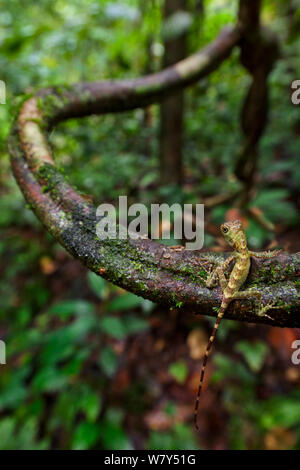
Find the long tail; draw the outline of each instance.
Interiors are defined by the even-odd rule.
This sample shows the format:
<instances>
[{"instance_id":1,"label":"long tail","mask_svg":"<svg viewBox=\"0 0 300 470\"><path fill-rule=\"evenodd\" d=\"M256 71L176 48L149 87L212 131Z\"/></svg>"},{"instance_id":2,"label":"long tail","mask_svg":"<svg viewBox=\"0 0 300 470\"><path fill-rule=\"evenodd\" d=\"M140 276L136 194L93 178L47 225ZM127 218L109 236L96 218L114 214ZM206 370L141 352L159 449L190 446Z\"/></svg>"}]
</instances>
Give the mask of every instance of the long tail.
<instances>
[{"instance_id":1,"label":"long tail","mask_svg":"<svg viewBox=\"0 0 300 470\"><path fill-rule=\"evenodd\" d=\"M199 431L198 420L198 409L202 387L204 380L205 371L210 351L214 341L217 331L226 309L228 305L228 302L223 300L216 320L213 330L208 342L205 354L203 359L203 363L201 371L200 379L197 396L196 398L194 412L194 424L197 431Z\"/></svg>"}]
</instances>

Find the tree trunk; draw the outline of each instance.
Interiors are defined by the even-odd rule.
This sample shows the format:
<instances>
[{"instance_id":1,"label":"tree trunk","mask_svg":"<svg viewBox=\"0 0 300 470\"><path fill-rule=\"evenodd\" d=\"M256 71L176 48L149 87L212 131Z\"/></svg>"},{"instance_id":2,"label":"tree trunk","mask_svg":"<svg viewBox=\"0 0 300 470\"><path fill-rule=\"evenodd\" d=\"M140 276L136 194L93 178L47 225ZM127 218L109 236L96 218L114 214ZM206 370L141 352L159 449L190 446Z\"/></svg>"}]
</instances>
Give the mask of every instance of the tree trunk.
<instances>
[{"instance_id":1,"label":"tree trunk","mask_svg":"<svg viewBox=\"0 0 300 470\"><path fill-rule=\"evenodd\" d=\"M160 150L161 184L173 184L180 185L182 181L182 151L183 129L184 98L182 90L165 99L161 104L160 113L161 122L160 127ZM164 56L163 69L183 59L186 55L186 32L182 33L180 33L165 38L165 51ZM186 11L187 5L187 0L165 0L164 13L164 18L168 21L175 14L181 11Z\"/></svg>"}]
</instances>

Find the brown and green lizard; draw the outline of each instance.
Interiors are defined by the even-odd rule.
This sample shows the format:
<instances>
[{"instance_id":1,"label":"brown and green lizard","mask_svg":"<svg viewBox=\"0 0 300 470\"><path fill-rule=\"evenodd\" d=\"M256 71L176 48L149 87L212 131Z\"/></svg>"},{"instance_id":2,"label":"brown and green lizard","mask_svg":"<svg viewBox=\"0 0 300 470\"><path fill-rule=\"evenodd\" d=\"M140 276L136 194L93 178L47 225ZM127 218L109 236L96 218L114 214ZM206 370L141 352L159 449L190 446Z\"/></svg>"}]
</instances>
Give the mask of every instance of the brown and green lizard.
<instances>
[{"instance_id":1,"label":"brown and green lizard","mask_svg":"<svg viewBox=\"0 0 300 470\"><path fill-rule=\"evenodd\" d=\"M279 307L274 307L274 303L270 303L264 306L261 303L261 294L258 290L250 289L240 291L247 278L249 272L251 261L251 257L262 258L271 258L277 256L280 250L266 251L258 253L250 251L247 246L246 234L240 221L237 220L233 222L228 222L221 225L221 232L227 242L234 250L233 254L214 270L209 273L205 283L208 288L212 288L215 284L218 277L222 292L222 301L213 330L208 343L204 357L197 396L195 404L194 417L195 428L199 430L197 419L200 396L204 379L206 365L210 351L220 323L228 306L233 300L240 299L249 299L252 295L259 304L258 315L270 317L265 312L272 308L281 308ZM225 270L234 259L235 263L228 280L225 278Z\"/></svg>"}]
</instances>

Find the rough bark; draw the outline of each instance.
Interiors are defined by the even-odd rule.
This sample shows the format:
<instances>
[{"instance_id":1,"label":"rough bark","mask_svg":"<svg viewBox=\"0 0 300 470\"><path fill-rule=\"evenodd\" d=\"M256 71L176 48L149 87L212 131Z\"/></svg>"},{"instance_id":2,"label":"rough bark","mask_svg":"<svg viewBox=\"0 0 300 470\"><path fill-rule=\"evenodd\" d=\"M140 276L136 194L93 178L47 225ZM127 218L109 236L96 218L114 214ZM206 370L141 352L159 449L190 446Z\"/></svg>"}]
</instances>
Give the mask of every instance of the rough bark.
<instances>
[{"instance_id":1,"label":"rough bark","mask_svg":"<svg viewBox=\"0 0 300 470\"><path fill-rule=\"evenodd\" d=\"M33 96L25 98L9 138L9 149L13 171L19 185L28 203L47 229L72 255L93 271L114 283L141 296L165 305L208 315L216 315L215 307L220 304L221 288L210 290L204 287L203 278L204 274L203 265L208 255L212 265L223 257L212 254L203 255L199 253L185 250L176 252L165 246L147 239L131 240L111 240L96 236L96 208L87 202L84 197L72 188L54 162L48 142L47 135L52 126L62 120L98 113L118 112L145 106L155 102L173 91L184 87L205 76L217 67L231 52L240 39L239 29L226 29L211 45L185 60L157 74L131 81L83 83L41 90ZM226 315L227 318L285 326L300 326L299 289L300 255L281 254L277 259L253 263L247 286L256 286L262 293L265 302L275 298L289 306L269 312L275 321L257 317L251 302L233 302Z\"/></svg>"}]
</instances>

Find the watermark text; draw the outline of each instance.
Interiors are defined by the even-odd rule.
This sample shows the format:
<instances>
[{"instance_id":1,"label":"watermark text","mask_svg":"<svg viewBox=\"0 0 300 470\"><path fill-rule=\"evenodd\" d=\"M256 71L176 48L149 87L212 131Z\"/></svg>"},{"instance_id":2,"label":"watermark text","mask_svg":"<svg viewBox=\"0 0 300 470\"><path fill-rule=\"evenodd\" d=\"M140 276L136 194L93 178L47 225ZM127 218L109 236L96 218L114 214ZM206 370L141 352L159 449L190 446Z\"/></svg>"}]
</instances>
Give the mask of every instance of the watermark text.
<instances>
[{"instance_id":1,"label":"watermark text","mask_svg":"<svg viewBox=\"0 0 300 470\"><path fill-rule=\"evenodd\" d=\"M159 204L151 204L150 211L146 205L139 203L132 204L128 208L127 196L120 196L118 209L112 204L106 203L99 205L96 212L96 216L100 219L96 226L96 232L99 239L134 239L151 237L153 239L185 241L185 247L189 250L198 250L202 248L204 243L204 204L183 204L183 208L178 202L171 205L165 203Z\"/></svg>"}]
</instances>

